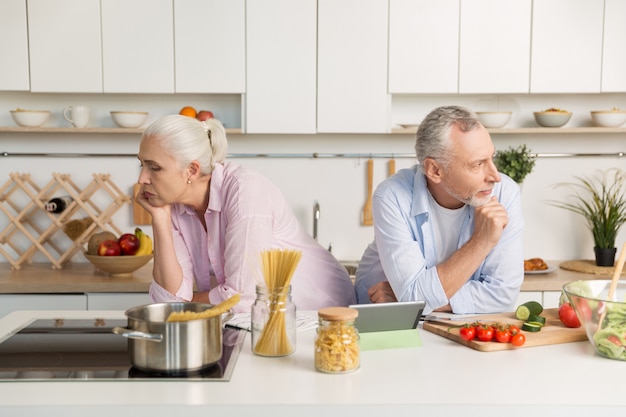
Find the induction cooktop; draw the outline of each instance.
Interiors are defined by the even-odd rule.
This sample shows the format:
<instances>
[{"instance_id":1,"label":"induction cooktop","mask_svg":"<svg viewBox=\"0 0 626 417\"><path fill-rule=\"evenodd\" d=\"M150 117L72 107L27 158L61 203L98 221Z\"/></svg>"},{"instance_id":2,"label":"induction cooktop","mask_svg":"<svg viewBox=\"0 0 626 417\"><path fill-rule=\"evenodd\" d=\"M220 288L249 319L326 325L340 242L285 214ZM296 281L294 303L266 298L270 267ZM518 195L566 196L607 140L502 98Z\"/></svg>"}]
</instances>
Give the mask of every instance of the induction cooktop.
<instances>
[{"instance_id":1,"label":"induction cooktop","mask_svg":"<svg viewBox=\"0 0 626 417\"><path fill-rule=\"evenodd\" d=\"M11 381L56 380L62 381L77 380L174 380L229 381L245 337L245 331L227 328L223 331L223 352L221 360L211 367L196 371L172 373L146 372L132 367L128 350L128 338L112 333L112 327L127 327L127 319L65 319L57 318L36 320L3 340L0 340L0 381Z\"/></svg>"}]
</instances>

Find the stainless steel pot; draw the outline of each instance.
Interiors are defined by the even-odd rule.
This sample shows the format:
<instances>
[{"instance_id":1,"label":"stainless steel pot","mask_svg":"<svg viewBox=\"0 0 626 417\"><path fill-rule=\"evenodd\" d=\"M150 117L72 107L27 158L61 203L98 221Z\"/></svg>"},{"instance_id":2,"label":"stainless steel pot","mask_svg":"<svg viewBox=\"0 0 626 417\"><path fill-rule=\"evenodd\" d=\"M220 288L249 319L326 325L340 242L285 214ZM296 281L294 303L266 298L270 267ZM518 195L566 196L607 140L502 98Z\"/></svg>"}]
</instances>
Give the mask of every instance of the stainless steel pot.
<instances>
[{"instance_id":1,"label":"stainless steel pot","mask_svg":"<svg viewBox=\"0 0 626 417\"><path fill-rule=\"evenodd\" d=\"M131 363L135 368L146 371L171 372L193 371L208 367L218 362L222 355L222 316L179 322L167 322L168 315L174 311L187 311L200 312L213 308L211 304L187 302L173 302L150 304L131 308L125 312L128 320L127 328L115 327L112 332L129 338L129 351Z\"/></svg>"}]
</instances>

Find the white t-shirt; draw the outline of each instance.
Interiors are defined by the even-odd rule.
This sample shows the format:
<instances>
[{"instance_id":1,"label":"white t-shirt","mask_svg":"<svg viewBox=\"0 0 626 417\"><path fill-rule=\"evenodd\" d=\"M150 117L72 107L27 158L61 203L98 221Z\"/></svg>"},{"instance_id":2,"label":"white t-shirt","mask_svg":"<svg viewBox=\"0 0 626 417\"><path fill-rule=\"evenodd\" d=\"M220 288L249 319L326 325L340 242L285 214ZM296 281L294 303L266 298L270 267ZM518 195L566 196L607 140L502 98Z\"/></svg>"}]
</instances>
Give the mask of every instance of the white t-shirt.
<instances>
[{"instance_id":1,"label":"white t-shirt","mask_svg":"<svg viewBox=\"0 0 626 417\"><path fill-rule=\"evenodd\" d=\"M452 254L458 250L458 242L461 230L466 213L466 206L456 209L450 209L440 206L435 200L430 193L428 193L429 199L430 213L433 218L431 222L436 244L437 264L447 260Z\"/></svg>"}]
</instances>

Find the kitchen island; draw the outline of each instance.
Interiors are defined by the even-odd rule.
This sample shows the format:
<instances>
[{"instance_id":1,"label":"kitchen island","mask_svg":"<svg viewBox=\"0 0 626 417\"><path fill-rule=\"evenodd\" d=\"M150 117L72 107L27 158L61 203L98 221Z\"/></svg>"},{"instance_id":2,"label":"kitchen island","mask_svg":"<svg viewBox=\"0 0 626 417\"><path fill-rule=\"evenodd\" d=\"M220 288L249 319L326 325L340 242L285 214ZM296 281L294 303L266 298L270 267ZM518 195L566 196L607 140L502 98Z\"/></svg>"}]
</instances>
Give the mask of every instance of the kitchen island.
<instances>
[{"instance_id":1,"label":"kitchen island","mask_svg":"<svg viewBox=\"0 0 626 417\"><path fill-rule=\"evenodd\" d=\"M296 353L288 357L270 358L256 356L251 352L248 334L229 382L151 381L104 381L0 382L0 416L168 416L241 416L367 416L382 413L395 416L558 416L623 415L626 411L626 363L596 356L588 341L494 352L479 352L418 328L423 346L411 348L363 351L361 355L361 368L352 374L332 375L315 372L313 362L313 330L298 332ZM123 311L53 311L49 312L17 311L0 319L0 338L36 317L96 318L101 317L124 318Z\"/></svg>"}]
</instances>

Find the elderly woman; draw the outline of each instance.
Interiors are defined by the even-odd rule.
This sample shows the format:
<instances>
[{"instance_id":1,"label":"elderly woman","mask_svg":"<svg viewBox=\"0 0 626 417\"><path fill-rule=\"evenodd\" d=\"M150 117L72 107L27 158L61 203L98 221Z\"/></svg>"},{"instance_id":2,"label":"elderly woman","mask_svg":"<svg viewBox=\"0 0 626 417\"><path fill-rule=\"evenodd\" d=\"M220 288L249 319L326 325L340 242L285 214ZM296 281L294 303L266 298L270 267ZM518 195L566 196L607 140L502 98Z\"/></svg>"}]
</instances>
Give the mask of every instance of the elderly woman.
<instances>
[{"instance_id":1,"label":"elderly woman","mask_svg":"<svg viewBox=\"0 0 626 417\"><path fill-rule=\"evenodd\" d=\"M355 292L347 272L332 255L303 230L280 190L267 179L255 171L240 165L224 161L227 154L226 132L219 121L212 119L202 122L188 116L172 115L163 117L152 124L143 132L138 157L142 167L138 182L142 186L135 200L151 214L155 246L153 277L150 293L154 302L181 301L193 301L217 304L239 292L242 301L233 309L238 312L248 311L255 298L255 286L263 282L260 255L264 250L282 248L302 251L302 257L291 281L293 301L300 310L315 310L328 306L346 306L355 302Z\"/></svg>"}]
</instances>

